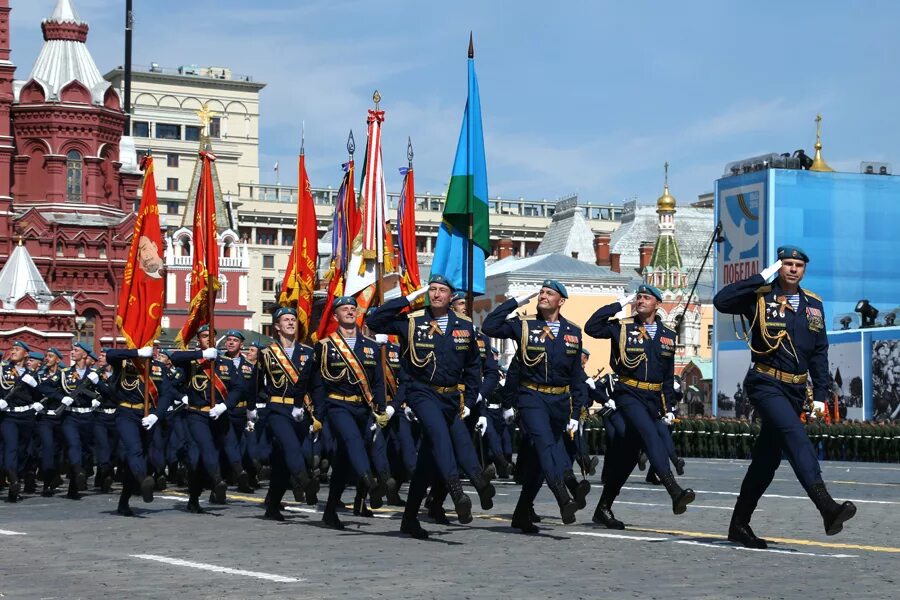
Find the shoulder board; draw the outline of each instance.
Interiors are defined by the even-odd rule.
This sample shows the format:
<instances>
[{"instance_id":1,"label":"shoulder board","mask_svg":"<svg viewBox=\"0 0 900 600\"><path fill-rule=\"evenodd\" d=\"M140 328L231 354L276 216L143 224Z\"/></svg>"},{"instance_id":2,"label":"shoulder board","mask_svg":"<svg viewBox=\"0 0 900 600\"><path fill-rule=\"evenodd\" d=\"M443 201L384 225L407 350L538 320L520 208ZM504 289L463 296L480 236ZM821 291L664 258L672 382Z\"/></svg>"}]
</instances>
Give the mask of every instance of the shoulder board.
<instances>
[{"instance_id":1,"label":"shoulder board","mask_svg":"<svg viewBox=\"0 0 900 600\"><path fill-rule=\"evenodd\" d=\"M425 309L421 309L408 313L408 317L412 318L416 318L424 315L425 313Z\"/></svg>"},{"instance_id":2,"label":"shoulder board","mask_svg":"<svg viewBox=\"0 0 900 600\"><path fill-rule=\"evenodd\" d=\"M469 322L473 322L471 318L464 314L459 312L453 311L456 316L461 319Z\"/></svg>"},{"instance_id":3,"label":"shoulder board","mask_svg":"<svg viewBox=\"0 0 900 600\"><path fill-rule=\"evenodd\" d=\"M362 337L363 339L375 344L377 344L377 342L374 338L367 335L362 335Z\"/></svg>"},{"instance_id":4,"label":"shoulder board","mask_svg":"<svg viewBox=\"0 0 900 600\"><path fill-rule=\"evenodd\" d=\"M755 291L756 294L764 294L768 293L772 290L772 286L769 284L758 287Z\"/></svg>"},{"instance_id":5,"label":"shoulder board","mask_svg":"<svg viewBox=\"0 0 900 600\"><path fill-rule=\"evenodd\" d=\"M635 322L633 317L627 317L620 319L617 321L621 324L625 325L632 324Z\"/></svg>"},{"instance_id":6,"label":"shoulder board","mask_svg":"<svg viewBox=\"0 0 900 600\"><path fill-rule=\"evenodd\" d=\"M669 333L672 337L677 337L675 330L667 326L662 326L663 331Z\"/></svg>"},{"instance_id":7,"label":"shoulder board","mask_svg":"<svg viewBox=\"0 0 900 600\"><path fill-rule=\"evenodd\" d=\"M819 302L823 302L822 297L817 294L811 291L804 289L803 290L803 291L806 295L819 301Z\"/></svg>"},{"instance_id":8,"label":"shoulder board","mask_svg":"<svg viewBox=\"0 0 900 600\"><path fill-rule=\"evenodd\" d=\"M313 350L313 347L306 344L300 343L297 346L303 349L312 350Z\"/></svg>"},{"instance_id":9,"label":"shoulder board","mask_svg":"<svg viewBox=\"0 0 900 600\"><path fill-rule=\"evenodd\" d=\"M521 317L520 316L520 320L524 322L525 321L535 320L539 318L537 314L527 314Z\"/></svg>"}]
</instances>

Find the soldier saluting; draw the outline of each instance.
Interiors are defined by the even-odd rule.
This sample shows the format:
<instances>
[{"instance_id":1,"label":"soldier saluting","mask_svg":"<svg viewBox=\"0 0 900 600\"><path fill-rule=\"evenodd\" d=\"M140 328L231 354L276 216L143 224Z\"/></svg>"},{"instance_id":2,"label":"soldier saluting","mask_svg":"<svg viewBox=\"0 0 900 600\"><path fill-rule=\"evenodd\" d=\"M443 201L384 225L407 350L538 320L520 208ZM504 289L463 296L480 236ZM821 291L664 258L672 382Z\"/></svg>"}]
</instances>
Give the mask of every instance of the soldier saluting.
<instances>
[{"instance_id":1,"label":"soldier saluting","mask_svg":"<svg viewBox=\"0 0 900 600\"><path fill-rule=\"evenodd\" d=\"M767 548L766 541L757 537L750 527L750 520L759 500L771 482L785 452L799 481L820 512L827 536L841 532L844 522L855 516L856 508L849 500L840 505L832 499L824 483L815 450L800 418L806 399L806 384L808 377L812 377L814 401L824 401L828 392L829 378L824 311L822 298L800 287L810 257L797 246L783 246L777 249L778 260L759 274L726 286L715 295L714 305L721 312L740 316L750 322L750 331L744 335L750 346L753 363L744 380L745 393L762 422L752 453L752 460L743 481L729 527L728 539L750 548ZM778 277L771 283L767 283L776 273Z\"/></svg>"}]
</instances>

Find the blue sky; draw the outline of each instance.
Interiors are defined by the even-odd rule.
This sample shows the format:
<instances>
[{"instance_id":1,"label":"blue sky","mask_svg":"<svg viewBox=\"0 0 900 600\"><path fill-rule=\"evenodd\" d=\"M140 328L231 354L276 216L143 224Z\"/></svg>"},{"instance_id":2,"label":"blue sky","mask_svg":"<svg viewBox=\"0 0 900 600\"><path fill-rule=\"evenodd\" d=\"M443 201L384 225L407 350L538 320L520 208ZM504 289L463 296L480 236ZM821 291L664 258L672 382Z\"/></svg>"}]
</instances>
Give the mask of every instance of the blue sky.
<instances>
[{"instance_id":1,"label":"blue sky","mask_svg":"<svg viewBox=\"0 0 900 600\"><path fill-rule=\"evenodd\" d=\"M823 112L824 158L838 170L856 171L861 160L892 162L899 173L897 108L900 4L892 1L748 2L702 1L556 2L482 0L446 2L327 0L136 0L134 64L173 67L186 64L226 66L268 84L261 95L260 170L262 182L274 182L273 164L280 161L283 183L292 182L302 120L306 125L307 162L313 186L339 185L347 131L353 128L361 152L373 89L380 89L386 114L383 137L388 189L398 191L408 135L413 138L418 191L446 192L466 95L466 54L469 30L474 30L491 197L554 198L577 191L582 201L619 203L633 197L650 204L662 191L662 163L669 160L671 192L684 203L709 190L727 162L771 151L813 150L816 111ZM91 27L88 44L102 73L122 63L124 0L72 0ZM41 45L40 20L51 13L57 0L12 0L12 44L18 79L26 78Z\"/></svg>"}]
</instances>

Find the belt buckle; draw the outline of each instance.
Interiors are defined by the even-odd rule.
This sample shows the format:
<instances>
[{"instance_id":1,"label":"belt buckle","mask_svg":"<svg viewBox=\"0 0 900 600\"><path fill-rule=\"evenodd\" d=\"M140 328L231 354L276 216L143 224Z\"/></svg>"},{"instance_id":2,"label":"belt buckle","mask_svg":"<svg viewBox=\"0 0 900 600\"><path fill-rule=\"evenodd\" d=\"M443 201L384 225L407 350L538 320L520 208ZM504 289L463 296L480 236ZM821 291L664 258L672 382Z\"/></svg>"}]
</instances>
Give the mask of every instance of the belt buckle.
<instances>
[{"instance_id":1,"label":"belt buckle","mask_svg":"<svg viewBox=\"0 0 900 600\"><path fill-rule=\"evenodd\" d=\"M801 376L796 374L792 376L792 382L795 384L799 384L800 382Z\"/></svg>"}]
</instances>

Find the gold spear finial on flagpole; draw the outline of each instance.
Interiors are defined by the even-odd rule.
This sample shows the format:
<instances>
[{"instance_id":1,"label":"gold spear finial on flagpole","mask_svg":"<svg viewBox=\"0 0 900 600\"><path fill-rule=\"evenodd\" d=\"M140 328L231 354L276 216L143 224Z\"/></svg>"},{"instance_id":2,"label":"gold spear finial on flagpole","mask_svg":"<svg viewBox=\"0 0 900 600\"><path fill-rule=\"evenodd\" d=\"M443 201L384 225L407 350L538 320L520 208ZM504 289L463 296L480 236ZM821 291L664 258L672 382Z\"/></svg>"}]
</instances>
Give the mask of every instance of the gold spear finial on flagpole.
<instances>
[{"instance_id":1,"label":"gold spear finial on flagpole","mask_svg":"<svg viewBox=\"0 0 900 600\"><path fill-rule=\"evenodd\" d=\"M381 100L381 96L378 90L375 90L375 91L372 98L375 105L375 110L378 111L379 109L379 105Z\"/></svg>"}]
</instances>

